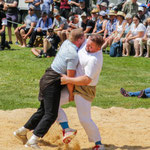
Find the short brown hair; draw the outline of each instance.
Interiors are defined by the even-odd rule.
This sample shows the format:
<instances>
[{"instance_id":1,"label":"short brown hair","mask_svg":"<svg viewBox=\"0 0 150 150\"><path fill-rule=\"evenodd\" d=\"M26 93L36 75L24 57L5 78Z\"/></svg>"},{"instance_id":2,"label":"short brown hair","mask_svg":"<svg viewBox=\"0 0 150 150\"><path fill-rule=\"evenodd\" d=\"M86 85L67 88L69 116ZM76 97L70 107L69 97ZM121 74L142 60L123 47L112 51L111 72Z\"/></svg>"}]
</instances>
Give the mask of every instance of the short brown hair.
<instances>
[{"instance_id":1,"label":"short brown hair","mask_svg":"<svg viewBox=\"0 0 150 150\"><path fill-rule=\"evenodd\" d=\"M98 34L91 34L93 35L89 36L90 40L96 43L98 47L99 45L101 47L103 45L104 41L102 36Z\"/></svg>"},{"instance_id":2,"label":"short brown hair","mask_svg":"<svg viewBox=\"0 0 150 150\"><path fill-rule=\"evenodd\" d=\"M75 42L76 41L83 36L84 36L84 33L82 29L75 29L71 30L71 31L69 35L69 39L71 42Z\"/></svg>"}]
</instances>

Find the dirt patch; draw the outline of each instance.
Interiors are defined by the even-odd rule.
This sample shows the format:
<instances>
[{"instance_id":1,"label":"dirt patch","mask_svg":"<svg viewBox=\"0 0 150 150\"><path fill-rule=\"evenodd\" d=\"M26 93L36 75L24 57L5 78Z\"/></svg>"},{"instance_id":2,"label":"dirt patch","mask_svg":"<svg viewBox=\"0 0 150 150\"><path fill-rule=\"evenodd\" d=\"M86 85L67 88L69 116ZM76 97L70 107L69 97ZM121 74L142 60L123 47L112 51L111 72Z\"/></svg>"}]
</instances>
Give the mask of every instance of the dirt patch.
<instances>
[{"instance_id":1,"label":"dirt patch","mask_svg":"<svg viewBox=\"0 0 150 150\"><path fill-rule=\"evenodd\" d=\"M102 138L102 142L105 146L106 150L150 150L150 109L129 109L117 108L103 109L96 107L92 107L92 117L95 122L99 128ZM77 113L75 108L69 108L65 109L66 114L67 112L70 127L78 130L77 136L75 138L69 145L64 145L62 142L62 132L60 126L55 123L45 137L41 140L39 144L43 150L81 150L79 149L86 150L91 150L94 145L93 143L89 143L86 135L84 130L80 124L78 118ZM6 111L0 111L0 150L27 150L32 148L25 148L13 135L13 131L22 126L37 109L16 109L18 110ZM31 133L27 136L30 137Z\"/></svg>"}]
</instances>

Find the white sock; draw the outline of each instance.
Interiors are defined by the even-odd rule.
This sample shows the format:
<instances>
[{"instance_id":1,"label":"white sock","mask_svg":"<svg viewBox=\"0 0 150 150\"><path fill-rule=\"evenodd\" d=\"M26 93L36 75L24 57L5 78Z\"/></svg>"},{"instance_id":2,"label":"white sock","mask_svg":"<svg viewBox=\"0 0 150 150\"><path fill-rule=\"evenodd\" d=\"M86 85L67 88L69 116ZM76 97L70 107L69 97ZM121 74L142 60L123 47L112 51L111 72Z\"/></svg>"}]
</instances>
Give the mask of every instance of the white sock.
<instances>
[{"instance_id":1,"label":"white sock","mask_svg":"<svg viewBox=\"0 0 150 150\"><path fill-rule=\"evenodd\" d=\"M27 132L31 131L30 130L24 127L22 127L18 129L20 133L24 135L28 133Z\"/></svg>"}]
</instances>

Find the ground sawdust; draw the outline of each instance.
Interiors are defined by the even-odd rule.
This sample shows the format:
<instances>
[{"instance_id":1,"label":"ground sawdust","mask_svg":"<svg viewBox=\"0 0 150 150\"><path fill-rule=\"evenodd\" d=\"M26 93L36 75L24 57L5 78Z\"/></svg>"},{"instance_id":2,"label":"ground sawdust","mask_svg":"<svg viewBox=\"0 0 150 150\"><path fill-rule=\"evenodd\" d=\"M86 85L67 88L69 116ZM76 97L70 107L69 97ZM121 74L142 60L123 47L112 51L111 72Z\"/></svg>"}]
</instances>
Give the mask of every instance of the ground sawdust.
<instances>
[{"instance_id":1,"label":"ground sawdust","mask_svg":"<svg viewBox=\"0 0 150 150\"><path fill-rule=\"evenodd\" d=\"M150 150L150 109L142 109L144 108L136 109L113 108L107 109L102 109L98 107L92 107L92 117L99 129L102 137L102 141L105 146L106 150ZM75 138L69 145L64 145L62 142L62 133L61 129L59 125L55 123L43 139L42 138L39 142L40 147L44 150L91 150L94 145L93 143L89 143L86 135L84 130L80 124L77 115L76 108L71 107L64 110L67 113L70 127L78 130L77 136ZM0 111L0 150L29 150L32 148L25 148L13 135L13 131L22 126L37 109L18 109L10 111ZM30 137L32 133L28 133L28 137Z\"/></svg>"}]
</instances>

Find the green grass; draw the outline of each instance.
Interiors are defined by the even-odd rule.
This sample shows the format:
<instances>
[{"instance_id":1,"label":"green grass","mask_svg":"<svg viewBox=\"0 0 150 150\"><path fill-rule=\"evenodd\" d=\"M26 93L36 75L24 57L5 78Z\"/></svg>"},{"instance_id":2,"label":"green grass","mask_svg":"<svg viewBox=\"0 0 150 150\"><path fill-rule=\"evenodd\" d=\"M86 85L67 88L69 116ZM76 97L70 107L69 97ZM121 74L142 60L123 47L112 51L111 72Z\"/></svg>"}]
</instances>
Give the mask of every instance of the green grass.
<instances>
[{"instance_id":1,"label":"green grass","mask_svg":"<svg viewBox=\"0 0 150 150\"><path fill-rule=\"evenodd\" d=\"M41 77L44 73L46 68L49 67L53 59L54 58L40 59L36 58L31 53L29 48L21 48L18 46L12 45L12 50L0 51L0 109L6 110L11 109L21 108L25 108L29 107L34 108L39 106L39 103L37 99L38 95L39 87L39 81ZM112 58L108 55L104 53L104 61L103 68L101 73L99 82L97 88L97 92L96 97L92 105L98 106L104 108L116 107L133 108L150 108L150 99L139 99L135 97L127 98L123 97L120 93L120 88L123 87L129 91L134 91L143 89L149 87L150 83L150 59L144 58L123 57L117 58ZM71 106L75 106L73 102L65 106L66 107Z\"/></svg>"}]
</instances>

